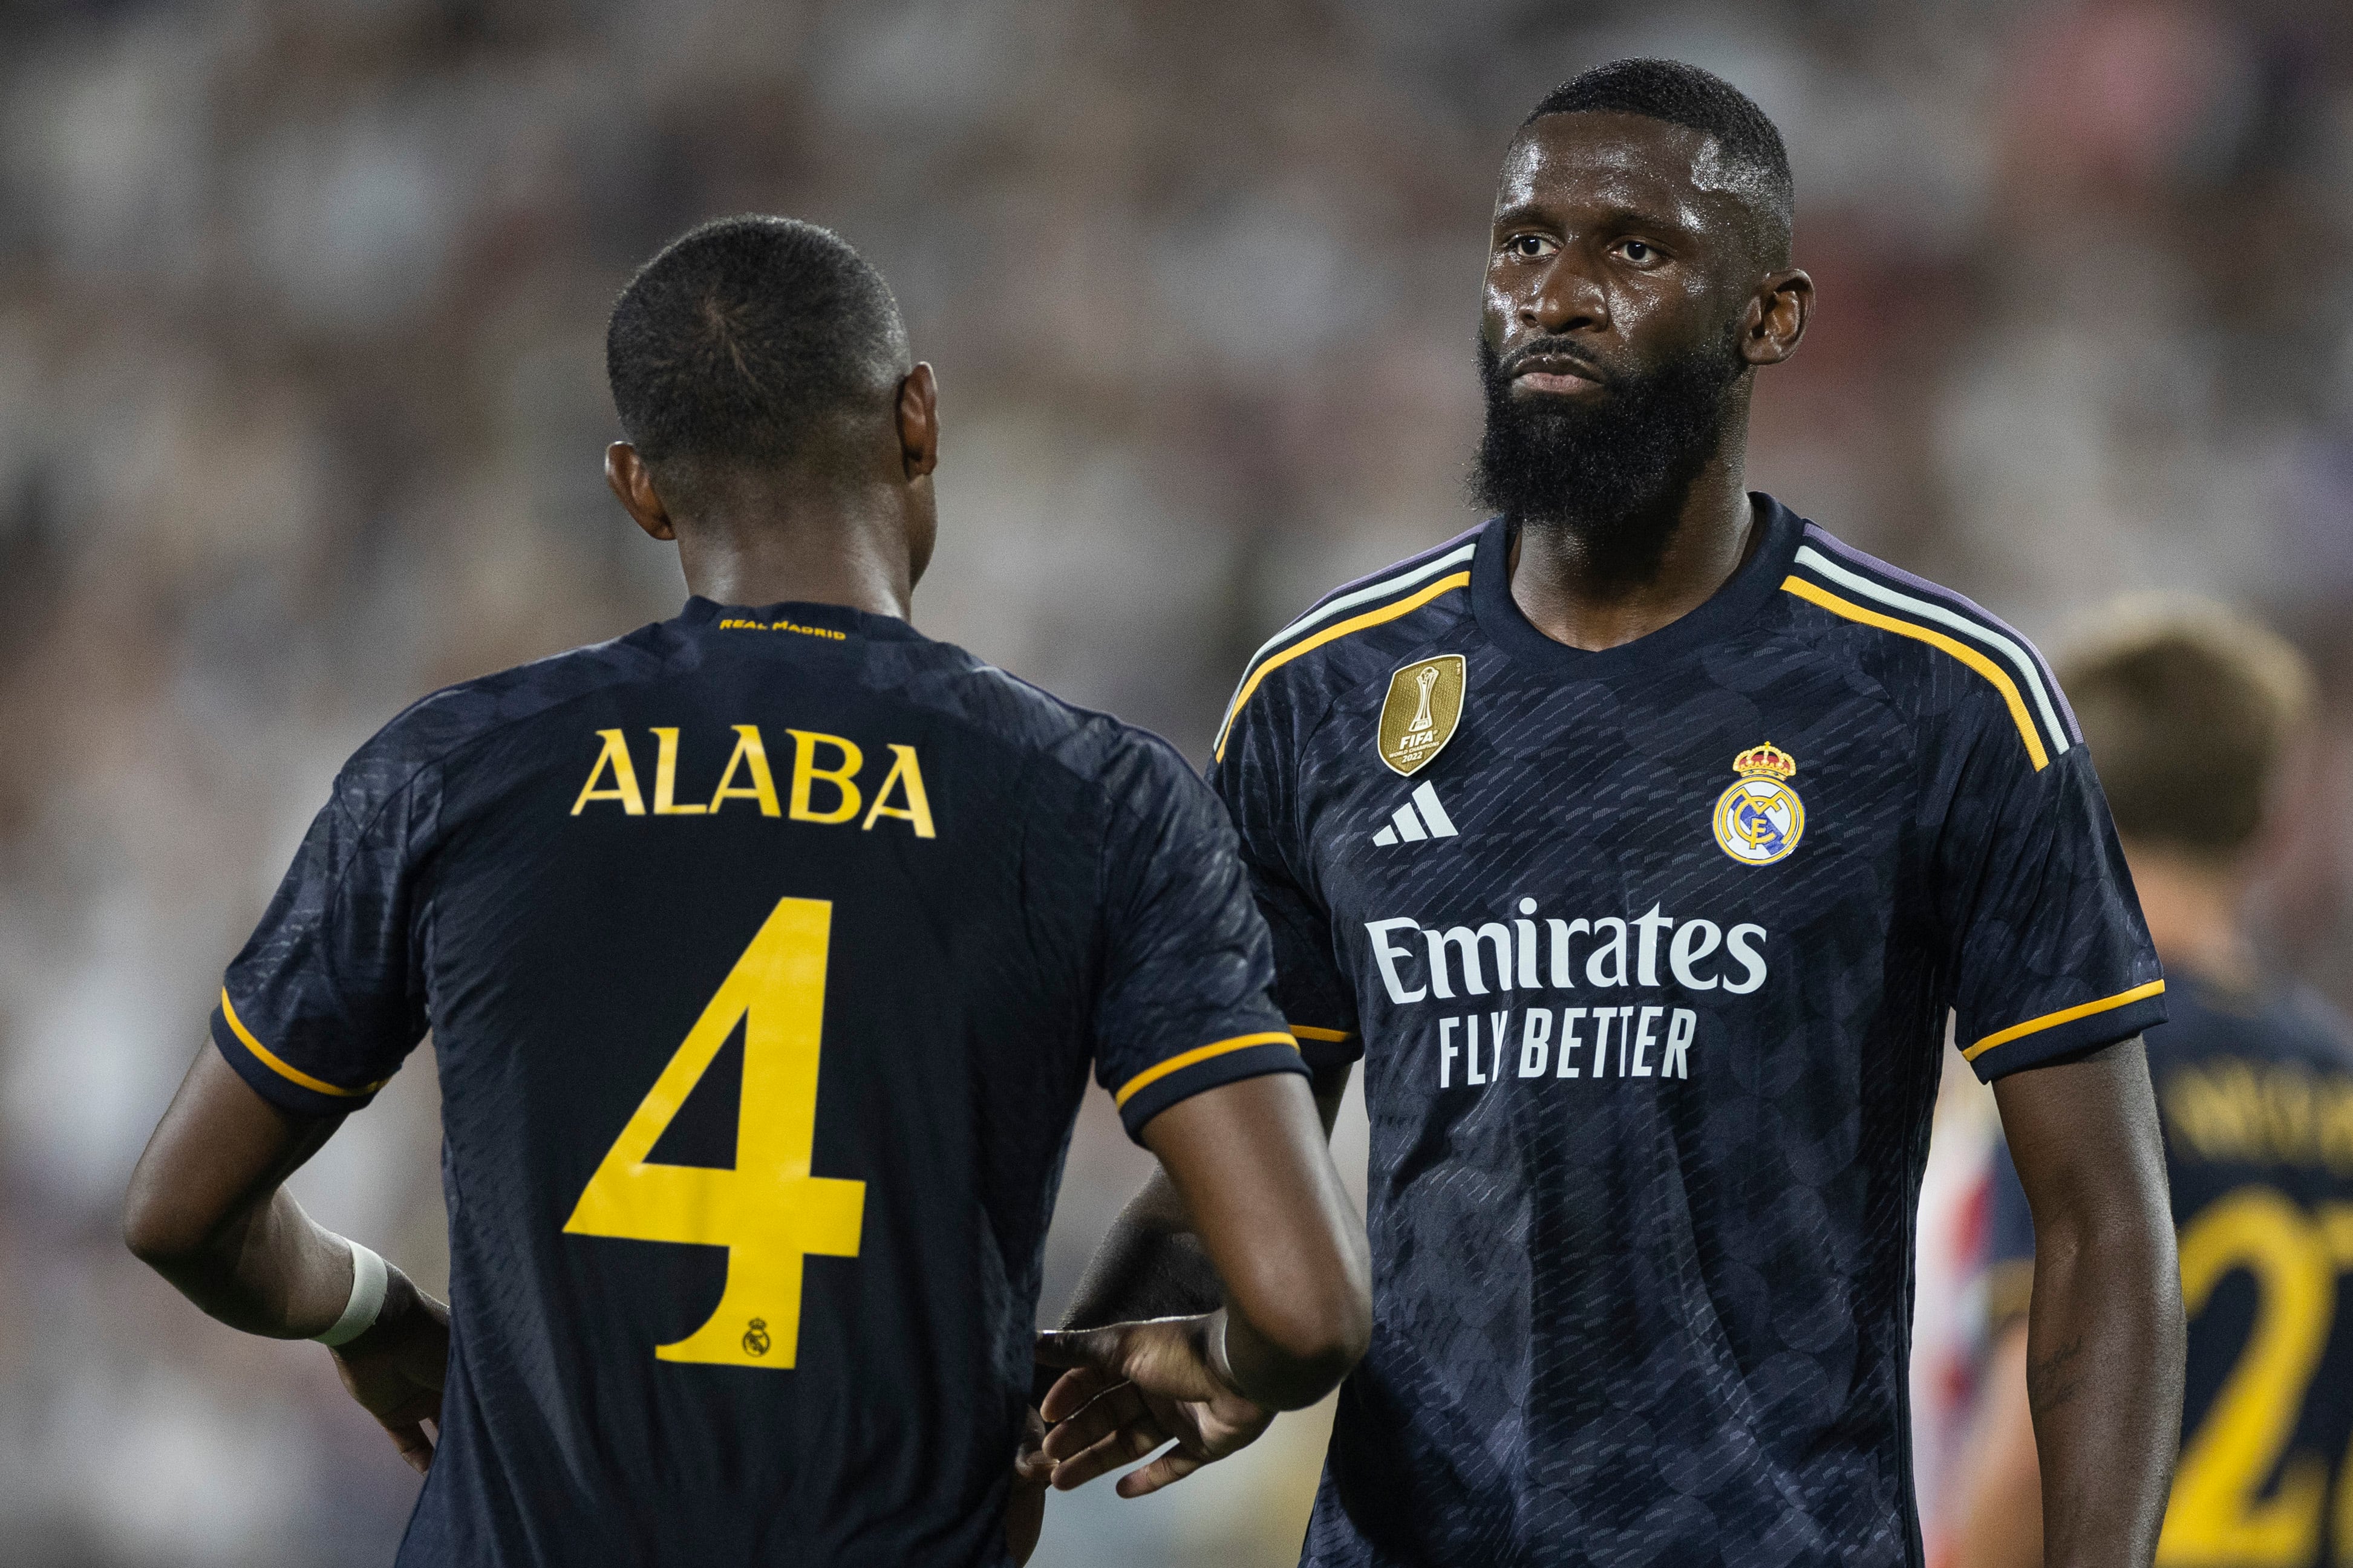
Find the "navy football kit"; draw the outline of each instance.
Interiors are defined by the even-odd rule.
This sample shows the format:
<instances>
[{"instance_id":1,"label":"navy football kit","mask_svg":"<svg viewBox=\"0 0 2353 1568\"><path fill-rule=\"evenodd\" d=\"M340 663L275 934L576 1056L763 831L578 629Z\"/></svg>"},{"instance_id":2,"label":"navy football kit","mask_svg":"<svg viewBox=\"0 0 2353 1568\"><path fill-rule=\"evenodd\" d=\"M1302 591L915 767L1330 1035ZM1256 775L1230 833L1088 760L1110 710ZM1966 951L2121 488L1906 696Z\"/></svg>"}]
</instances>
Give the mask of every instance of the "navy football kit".
<instances>
[{"instance_id":1,"label":"navy football kit","mask_svg":"<svg viewBox=\"0 0 2353 1568\"><path fill-rule=\"evenodd\" d=\"M2189 1319L2182 1446L2157 1557L2158 1563L2313 1568L2353 1560L2353 1492L2347 1489L2353 1426L2353 1032L2319 999L2291 986L2245 992L2177 976L2168 994L2168 1020L2147 1034L2148 1062L2158 1096ZM1997 1324L2025 1311L2031 1295L2034 1227L2006 1149L1996 1158L1989 1315Z\"/></svg>"},{"instance_id":2,"label":"navy football kit","mask_svg":"<svg viewBox=\"0 0 2353 1568\"><path fill-rule=\"evenodd\" d=\"M1177 1100L1254 1074L1304 1069L1268 993L1271 958L1218 801L1166 743L1054 700L896 620L816 604L726 609L697 598L672 622L436 694L403 713L351 759L252 940L228 971L212 1034L248 1084L293 1114L336 1115L363 1106L430 1027L442 1085L453 1330L440 1443L398 1560L404 1565L999 1564L1009 1470L1029 1393L1043 1238L1089 1064L1134 1132Z\"/></svg>"},{"instance_id":3,"label":"navy football kit","mask_svg":"<svg viewBox=\"0 0 2353 1568\"><path fill-rule=\"evenodd\" d=\"M1912 1226L1949 1010L1974 1069L1989 1079L2128 1037L2163 1017L2162 985L2094 775L2051 673L2021 637L1965 600L1862 556L1760 495L1761 534L1747 563L1706 604L1654 634L1605 652L1573 650L1537 633L1510 595L1514 529L1502 519L1328 597L1260 650L1233 699L1212 765L1275 941L1278 1000L1313 1064L1364 1063L1371 1132L1369 1218L1376 1295L1372 1349L1346 1384L1303 1558L1310 1565L1915 1565L1921 1560L1905 1432Z\"/></svg>"}]
</instances>

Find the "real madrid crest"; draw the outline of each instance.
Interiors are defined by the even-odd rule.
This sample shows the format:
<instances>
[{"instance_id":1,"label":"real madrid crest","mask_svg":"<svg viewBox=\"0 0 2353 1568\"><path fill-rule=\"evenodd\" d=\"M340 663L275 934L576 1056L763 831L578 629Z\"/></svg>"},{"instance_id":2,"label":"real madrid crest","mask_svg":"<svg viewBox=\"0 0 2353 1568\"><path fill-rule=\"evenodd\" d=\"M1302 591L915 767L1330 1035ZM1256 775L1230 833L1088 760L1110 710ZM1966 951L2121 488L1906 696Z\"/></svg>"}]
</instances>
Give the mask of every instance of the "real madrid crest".
<instances>
[{"instance_id":1,"label":"real madrid crest","mask_svg":"<svg viewBox=\"0 0 2353 1568\"><path fill-rule=\"evenodd\" d=\"M1377 742L1381 760L1398 774L1410 776L1431 762L1449 742L1459 726L1466 686L1466 662L1462 655L1444 655L1410 663L1394 673L1379 719Z\"/></svg>"},{"instance_id":2,"label":"real madrid crest","mask_svg":"<svg viewBox=\"0 0 2353 1568\"><path fill-rule=\"evenodd\" d=\"M1805 830L1805 814L1802 801L1788 783L1797 770L1797 761L1768 742L1736 756L1733 765L1740 779L1723 793L1715 805L1713 821L1715 836L1726 854L1746 865L1767 865L1786 857L1796 847Z\"/></svg>"}]
</instances>

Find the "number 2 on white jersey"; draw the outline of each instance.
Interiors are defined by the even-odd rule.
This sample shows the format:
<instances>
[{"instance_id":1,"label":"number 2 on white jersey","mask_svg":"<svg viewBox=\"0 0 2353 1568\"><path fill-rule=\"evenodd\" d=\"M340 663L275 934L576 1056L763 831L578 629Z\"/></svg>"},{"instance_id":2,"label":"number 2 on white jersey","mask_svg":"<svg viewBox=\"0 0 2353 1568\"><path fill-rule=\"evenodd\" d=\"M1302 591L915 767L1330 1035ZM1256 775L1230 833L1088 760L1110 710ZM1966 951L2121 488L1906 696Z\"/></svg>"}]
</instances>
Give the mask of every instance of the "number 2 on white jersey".
<instances>
[{"instance_id":1,"label":"number 2 on white jersey","mask_svg":"<svg viewBox=\"0 0 2353 1568\"><path fill-rule=\"evenodd\" d=\"M796 1364L805 1257L856 1257L860 1249L865 1183L810 1175L832 906L830 901L785 898L777 902L606 1153L564 1228L569 1234L727 1247L725 1289L712 1315L687 1337L654 1350L660 1360L787 1370ZM735 1167L722 1169L649 1163L648 1156L741 1020L745 1033Z\"/></svg>"}]
</instances>

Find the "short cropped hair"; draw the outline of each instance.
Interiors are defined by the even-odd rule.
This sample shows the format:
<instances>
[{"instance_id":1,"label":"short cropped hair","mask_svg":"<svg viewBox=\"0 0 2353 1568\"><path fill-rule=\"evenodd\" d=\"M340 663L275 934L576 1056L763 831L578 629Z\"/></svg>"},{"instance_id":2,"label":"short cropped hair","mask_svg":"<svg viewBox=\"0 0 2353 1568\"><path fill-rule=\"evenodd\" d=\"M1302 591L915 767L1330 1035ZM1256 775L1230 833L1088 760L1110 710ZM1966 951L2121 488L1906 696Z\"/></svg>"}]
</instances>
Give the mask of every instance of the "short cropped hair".
<instances>
[{"instance_id":1,"label":"short cropped hair","mask_svg":"<svg viewBox=\"0 0 2353 1568\"><path fill-rule=\"evenodd\" d=\"M2208 602L2173 597L2138 597L2113 605L2059 659L2057 671L2073 706L2120 832L2128 837L2218 858L2248 846L2264 820L2282 756L2311 710L2313 680L2306 661L2284 639L2257 623Z\"/></svg>"},{"instance_id":2,"label":"short cropped hair","mask_svg":"<svg viewBox=\"0 0 2353 1568\"><path fill-rule=\"evenodd\" d=\"M638 271L614 306L607 334L607 379L624 433L649 465L736 465L771 468L830 463L841 419L886 398L908 368L907 337L894 300L881 275L841 238L817 225L778 216L738 216L705 222L670 243Z\"/></svg>"},{"instance_id":3,"label":"short cropped hair","mask_svg":"<svg viewBox=\"0 0 2353 1568\"><path fill-rule=\"evenodd\" d=\"M1528 115L1520 129L1548 114L1580 112L1616 112L1640 115L1703 132L1717 143L1731 186L1748 202L1758 221L1757 242L1771 262L1787 260L1794 222L1794 182L1786 147L1777 127L1754 101L1721 77L1683 61L1630 58L1594 67L1550 91Z\"/></svg>"}]
</instances>

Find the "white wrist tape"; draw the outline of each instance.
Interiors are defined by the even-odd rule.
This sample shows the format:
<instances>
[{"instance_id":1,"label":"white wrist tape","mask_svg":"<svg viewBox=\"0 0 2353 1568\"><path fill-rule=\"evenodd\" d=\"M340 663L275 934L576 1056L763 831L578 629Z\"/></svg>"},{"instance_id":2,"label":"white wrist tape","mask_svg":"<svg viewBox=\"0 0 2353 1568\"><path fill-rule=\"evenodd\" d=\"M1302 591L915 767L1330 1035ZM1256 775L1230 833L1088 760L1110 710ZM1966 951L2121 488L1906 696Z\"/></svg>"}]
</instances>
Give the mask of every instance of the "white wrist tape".
<instances>
[{"instance_id":1,"label":"white wrist tape","mask_svg":"<svg viewBox=\"0 0 2353 1568\"><path fill-rule=\"evenodd\" d=\"M380 1315L386 1294L388 1276L386 1265L379 1255L362 1245L347 1240L353 1265L353 1283L350 1298L340 1318L328 1330L313 1337L316 1342L331 1348L341 1347L373 1327Z\"/></svg>"}]
</instances>

